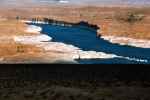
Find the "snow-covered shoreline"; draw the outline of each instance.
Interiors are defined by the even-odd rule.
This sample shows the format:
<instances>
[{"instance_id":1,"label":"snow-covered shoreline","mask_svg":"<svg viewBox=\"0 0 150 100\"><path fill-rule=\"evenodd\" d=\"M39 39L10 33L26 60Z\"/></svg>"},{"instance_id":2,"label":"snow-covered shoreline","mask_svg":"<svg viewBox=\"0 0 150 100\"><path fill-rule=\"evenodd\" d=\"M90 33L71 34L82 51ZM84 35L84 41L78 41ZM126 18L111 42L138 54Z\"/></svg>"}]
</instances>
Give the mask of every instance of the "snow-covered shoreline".
<instances>
[{"instance_id":1,"label":"snow-covered shoreline","mask_svg":"<svg viewBox=\"0 0 150 100\"><path fill-rule=\"evenodd\" d=\"M74 45L67 44L59 42L52 42L52 37L49 36L41 33L42 34L39 34L31 36L16 36L14 37L14 41L17 42L24 44L34 44L35 46L43 48L45 52L52 52L50 51L60 52L65 55L64 56L63 59L67 61L74 61L78 59L108 59L117 58L121 58L133 61L142 62L147 62L147 60L143 59L133 58L120 56L113 54L108 54L103 52L91 51L84 51L79 48L74 46ZM33 31L39 33L37 32L41 31L39 27L37 26L33 26L32 24L32 28L29 24L30 29L33 30Z\"/></svg>"},{"instance_id":2,"label":"snow-covered shoreline","mask_svg":"<svg viewBox=\"0 0 150 100\"><path fill-rule=\"evenodd\" d=\"M150 48L150 40L149 40L135 39L126 37L122 37L112 36L101 36L101 38L108 41L112 43L116 43L120 45L127 45L135 47L146 48Z\"/></svg>"}]
</instances>

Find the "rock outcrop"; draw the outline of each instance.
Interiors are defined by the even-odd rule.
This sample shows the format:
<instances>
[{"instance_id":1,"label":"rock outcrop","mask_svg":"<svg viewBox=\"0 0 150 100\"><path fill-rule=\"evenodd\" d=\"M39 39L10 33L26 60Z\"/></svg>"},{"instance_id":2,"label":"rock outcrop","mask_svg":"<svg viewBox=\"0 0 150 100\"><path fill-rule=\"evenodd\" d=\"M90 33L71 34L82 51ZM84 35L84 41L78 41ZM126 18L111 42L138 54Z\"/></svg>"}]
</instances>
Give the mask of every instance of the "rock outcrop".
<instances>
[{"instance_id":1,"label":"rock outcrop","mask_svg":"<svg viewBox=\"0 0 150 100\"><path fill-rule=\"evenodd\" d=\"M27 30L26 28L25 32L32 33L40 33L41 30L42 32L42 28L37 26L32 25L28 25Z\"/></svg>"},{"instance_id":2,"label":"rock outcrop","mask_svg":"<svg viewBox=\"0 0 150 100\"><path fill-rule=\"evenodd\" d=\"M131 38L123 37L109 36L103 36L100 38L104 38L103 39L111 42L112 43L117 43L121 45L127 45L137 47L146 48L150 48L150 41L148 40L135 39Z\"/></svg>"}]
</instances>

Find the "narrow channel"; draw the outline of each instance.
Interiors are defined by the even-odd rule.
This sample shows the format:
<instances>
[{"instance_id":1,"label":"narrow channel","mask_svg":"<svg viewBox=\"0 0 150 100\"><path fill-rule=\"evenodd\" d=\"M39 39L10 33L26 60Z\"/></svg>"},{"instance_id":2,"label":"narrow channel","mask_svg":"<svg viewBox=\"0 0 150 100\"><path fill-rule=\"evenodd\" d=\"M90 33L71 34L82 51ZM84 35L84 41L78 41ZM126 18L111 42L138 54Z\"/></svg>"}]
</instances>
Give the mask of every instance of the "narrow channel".
<instances>
[{"instance_id":1,"label":"narrow channel","mask_svg":"<svg viewBox=\"0 0 150 100\"><path fill-rule=\"evenodd\" d=\"M32 25L40 26L42 29L42 33L46 34L53 38L53 41L56 42L62 42L66 44L70 44L80 48L83 50L87 51L91 51L103 52L125 57L135 59L143 59L147 60L147 62L143 62L132 60L122 58L104 59L91 59L87 60L83 59L82 60L78 60L79 63L84 64L100 64L98 63L107 64L140 64L149 64L150 62L150 48L142 48L127 46L123 46L118 44L114 44L107 41L101 38L96 37L96 31L93 31L75 26L70 27L57 25L42 24L32 23Z\"/></svg>"}]
</instances>

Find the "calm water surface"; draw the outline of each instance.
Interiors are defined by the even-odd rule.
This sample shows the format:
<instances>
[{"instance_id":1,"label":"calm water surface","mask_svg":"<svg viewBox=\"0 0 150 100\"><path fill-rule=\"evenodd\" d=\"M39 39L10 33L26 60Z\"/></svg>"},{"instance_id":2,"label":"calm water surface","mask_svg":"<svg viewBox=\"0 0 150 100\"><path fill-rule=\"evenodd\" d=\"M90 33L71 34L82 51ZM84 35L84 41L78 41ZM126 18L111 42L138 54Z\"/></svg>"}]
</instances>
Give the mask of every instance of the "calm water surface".
<instances>
[{"instance_id":1,"label":"calm water surface","mask_svg":"<svg viewBox=\"0 0 150 100\"><path fill-rule=\"evenodd\" d=\"M86 29L80 28L76 26L70 27L59 26L51 25L35 24L43 28L42 33L43 33L47 34L53 38L53 41L58 42L62 42L67 44L71 44L82 49L83 50L89 51L90 50L101 52L109 53L118 55L119 56L129 57L133 58L144 59L148 60L147 64L148 62L150 65L150 48L142 48L126 46L122 46L117 44L113 44L105 40L96 37L96 33L95 31L91 31ZM124 63L126 64L131 63L129 64L138 63L144 63L142 62L132 61L120 58L117 58L113 59L105 59L101 60L97 59L85 60L79 60L80 63L90 63L88 64L95 63L105 63L109 64L116 63Z\"/></svg>"}]
</instances>

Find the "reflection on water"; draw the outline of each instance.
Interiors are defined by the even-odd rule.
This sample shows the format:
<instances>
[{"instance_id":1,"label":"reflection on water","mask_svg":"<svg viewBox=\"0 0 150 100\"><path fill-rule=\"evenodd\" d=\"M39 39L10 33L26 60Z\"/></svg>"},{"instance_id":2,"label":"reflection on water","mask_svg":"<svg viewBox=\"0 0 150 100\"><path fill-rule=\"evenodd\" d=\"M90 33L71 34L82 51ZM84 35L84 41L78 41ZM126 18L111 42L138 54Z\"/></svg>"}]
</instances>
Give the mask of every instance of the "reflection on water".
<instances>
[{"instance_id":1,"label":"reflection on water","mask_svg":"<svg viewBox=\"0 0 150 100\"><path fill-rule=\"evenodd\" d=\"M42 33L43 33L47 34L53 38L53 41L61 42L69 44L71 44L80 48L83 50L87 50L85 51L91 50L108 53L115 54L119 56L129 57L134 58L143 59L147 59L149 64L150 62L150 48L139 48L135 47L123 46L117 44L113 44L105 40L96 37L96 32L91 31L83 29L80 28L75 26L71 27L67 27L51 25L43 25L38 24L38 26L41 26L43 28ZM80 61L82 64L82 61L85 62L87 61L93 63L93 62L98 63L133 63L138 63L140 62L129 61L124 59L118 58L117 59L101 60L84 60Z\"/></svg>"}]
</instances>

